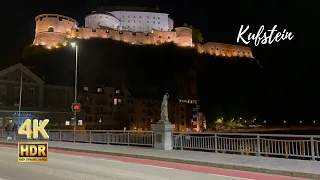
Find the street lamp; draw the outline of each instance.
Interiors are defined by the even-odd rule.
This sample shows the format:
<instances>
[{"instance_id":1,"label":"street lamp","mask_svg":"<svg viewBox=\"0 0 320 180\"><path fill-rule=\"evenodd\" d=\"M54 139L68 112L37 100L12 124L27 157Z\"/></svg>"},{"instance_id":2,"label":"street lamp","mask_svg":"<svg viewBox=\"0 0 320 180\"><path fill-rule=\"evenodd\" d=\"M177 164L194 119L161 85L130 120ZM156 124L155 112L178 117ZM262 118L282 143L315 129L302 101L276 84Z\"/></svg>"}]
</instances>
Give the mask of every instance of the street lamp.
<instances>
[{"instance_id":1,"label":"street lamp","mask_svg":"<svg viewBox=\"0 0 320 180\"><path fill-rule=\"evenodd\" d=\"M74 103L75 105L77 102L77 85L78 71L77 73L78 69L78 45L74 42L72 42L71 45L74 49L75 47L75 85L74 89L75 91L74 96L75 94ZM77 117L77 110L73 110L74 112L74 143L76 139L76 133Z\"/></svg>"}]
</instances>

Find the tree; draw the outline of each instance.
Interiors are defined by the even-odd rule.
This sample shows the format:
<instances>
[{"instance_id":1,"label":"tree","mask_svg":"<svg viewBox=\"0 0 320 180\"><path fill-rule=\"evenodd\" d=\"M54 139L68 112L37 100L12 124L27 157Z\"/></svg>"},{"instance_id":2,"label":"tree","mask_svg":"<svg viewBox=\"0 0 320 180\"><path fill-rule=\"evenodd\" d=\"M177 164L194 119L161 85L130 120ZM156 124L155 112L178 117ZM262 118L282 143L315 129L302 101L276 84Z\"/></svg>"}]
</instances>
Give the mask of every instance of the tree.
<instances>
[{"instance_id":1,"label":"tree","mask_svg":"<svg viewBox=\"0 0 320 180\"><path fill-rule=\"evenodd\" d=\"M185 27L191 28L192 30L192 39L195 44L203 42L204 39L202 34L200 30L196 28L192 25L189 25L185 23L182 25Z\"/></svg>"}]
</instances>

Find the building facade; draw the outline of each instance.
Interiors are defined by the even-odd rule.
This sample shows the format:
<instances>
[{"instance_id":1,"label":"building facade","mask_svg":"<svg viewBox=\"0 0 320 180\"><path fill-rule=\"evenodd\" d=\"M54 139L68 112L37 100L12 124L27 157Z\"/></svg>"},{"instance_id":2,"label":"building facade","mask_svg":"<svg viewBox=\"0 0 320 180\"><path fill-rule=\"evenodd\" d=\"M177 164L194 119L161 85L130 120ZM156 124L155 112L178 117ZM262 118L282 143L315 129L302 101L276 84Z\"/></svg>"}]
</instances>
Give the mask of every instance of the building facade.
<instances>
[{"instance_id":1,"label":"building facade","mask_svg":"<svg viewBox=\"0 0 320 180\"><path fill-rule=\"evenodd\" d=\"M124 31L150 33L154 30L163 31L171 31L173 28L173 20L169 18L169 15L165 13L161 13L158 9L145 8L139 7L98 7L96 12L95 10L85 18L85 27L93 29L104 28L108 29L112 29Z\"/></svg>"},{"instance_id":2,"label":"building facade","mask_svg":"<svg viewBox=\"0 0 320 180\"><path fill-rule=\"evenodd\" d=\"M130 122L130 130L151 130L151 124L158 122L160 120L161 106L162 100L158 100L142 98L132 97L128 97L126 103L127 111L125 112L129 122ZM168 105L168 109L169 121L173 124L175 124L175 131L200 131L200 126L205 126L203 121L199 121L198 115L198 111L194 111L195 107L197 107L196 100L169 100Z\"/></svg>"},{"instance_id":3,"label":"building facade","mask_svg":"<svg viewBox=\"0 0 320 180\"><path fill-rule=\"evenodd\" d=\"M71 110L71 105L74 101L74 87L69 87L45 84L47 83L37 76L26 67L20 63L0 71L0 129L4 129L10 120L16 123L20 126L26 119L37 119L41 121L48 118L51 122L47 125L47 129L74 129L74 124L73 113ZM86 87L79 88L78 97L78 102L81 103L81 112L77 114L77 129L91 129L95 130L104 129L121 129L126 128L134 130L151 130L151 124L157 122L160 118L162 99L151 99L140 97L136 97L129 92L123 85L119 87L101 87L90 89ZM168 107L169 119L175 126L175 131L198 131L200 127L203 127L203 120L199 122L197 107L198 109L197 100L169 100ZM22 89L20 92L21 82L22 84ZM21 96L21 106L19 106L20 101Z\"/></svg>"},{"instance_id":4,"label":"building facade","mask_svg":"<svg viewBox=\"0 0 320 180\"><path fill-rule=\"evenodd\" d=\"M74 92L73 88L46 84L42 79L38 77L26 67L21 64L17 64L1 71L0 72L0 128L4 128L11 118L15 124L21 125L26 119L36 119L40 120L47 119L51 120L47 126L48 128L55 127L60 127L65 125L68 120L72 124L73 113L71 111L71 105L74 99ZM83 123L83 114L79 113L78 116L78 123L80 130ZM21 92L21 107L20 104L20 94ZM20 91L21 83L22 81L22 89Z\"/></svg>"}]
</instances>

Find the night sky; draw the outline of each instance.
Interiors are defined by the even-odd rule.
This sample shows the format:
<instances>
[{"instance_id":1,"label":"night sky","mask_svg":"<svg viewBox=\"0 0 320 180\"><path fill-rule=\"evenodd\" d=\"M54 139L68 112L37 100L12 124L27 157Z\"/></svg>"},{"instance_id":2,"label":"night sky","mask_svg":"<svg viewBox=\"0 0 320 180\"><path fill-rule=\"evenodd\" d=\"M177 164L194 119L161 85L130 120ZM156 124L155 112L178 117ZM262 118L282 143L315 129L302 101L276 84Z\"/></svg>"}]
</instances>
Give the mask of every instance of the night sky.
<instances>
[{"instance_id":1,"label":"night sky","mask_svg":"<svg viewBox=\"0 0 320 180\"><path fill-rule=\"evenodd\" d=\"M1 30L3 45L0 56L2 62L9 62L26 46L33 42L35 24L34 19L35 16L43 13L55 13L73 17L82 25L84 25L84 19L87 14L94 10L96 6L143 6L154 7L159 6L160 11L168 13L175 22L175 26L180 26L184 23L192 24L201 30L204 36L206 42L210 41L226 43L237 44L236 38L241 25L250 25L250 32L256 33L261 25L265 25L267 29L271 29L274 25L278 25L278 30L286 29L293 32L295 38L290 41L275 42L271 45L260 45L256 48L253 43L248 45L252 47L254 56L260 61L263 66L261 70L265 72L265 77L260 80L265 81L266 85L263 89L258 88L255 90L261 92L261 97L262 101L267 100L266 105L271 110L275 112L283 111L285 115L291 114L292 117L305 118L313 118L318 119L319 105L320 99L319 95L320 89L319 83L320 73L318 64L319 58L319 45L316 44L319 37L317 34L319 28L316 27L319 22L319 14L320 10L316 4L316 1L303 1L275 0L263 1L269 3L260 3L256 0L215 0L209 1L205 0L189 1L158 0L130 1L124 0L120 1L94 0L86 1L82 0L28 1L19 1L11 0L2 5L1 16L2 14L2 25Z\"/></svg>"}]
</instances>

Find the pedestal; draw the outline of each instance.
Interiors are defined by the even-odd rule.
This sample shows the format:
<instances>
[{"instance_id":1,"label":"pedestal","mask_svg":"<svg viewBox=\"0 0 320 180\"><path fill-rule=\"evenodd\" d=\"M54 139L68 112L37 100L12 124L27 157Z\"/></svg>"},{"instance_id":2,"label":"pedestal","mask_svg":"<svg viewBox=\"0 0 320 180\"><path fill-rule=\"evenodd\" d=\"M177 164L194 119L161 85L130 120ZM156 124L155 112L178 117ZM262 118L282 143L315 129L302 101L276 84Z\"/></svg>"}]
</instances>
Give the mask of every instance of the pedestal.
<instances>
[{"instance_id":1,"label":"pedestal","mask_svg":"<svg viewBox=\"0 0 320 180\"><path fill-rule=\"evenodd\" d=\"M151 127L154 132L154 147L155 149L168 150L172 150L173 148L173 133L175 125L165 121L160 121L156 124L152 124Z\"/></svg>"}]
</instances>

